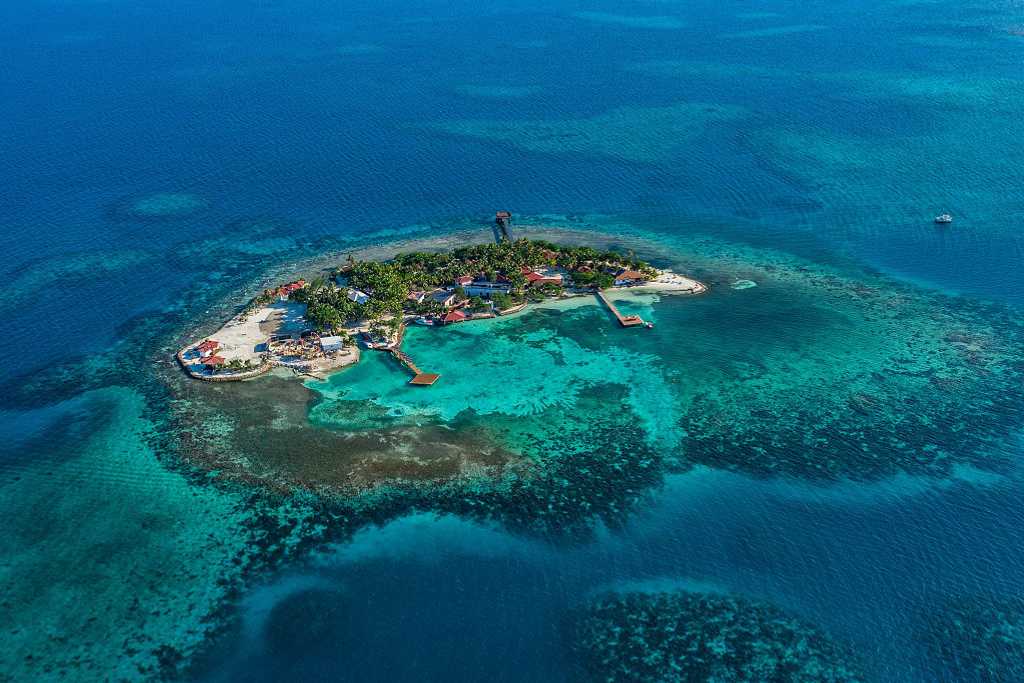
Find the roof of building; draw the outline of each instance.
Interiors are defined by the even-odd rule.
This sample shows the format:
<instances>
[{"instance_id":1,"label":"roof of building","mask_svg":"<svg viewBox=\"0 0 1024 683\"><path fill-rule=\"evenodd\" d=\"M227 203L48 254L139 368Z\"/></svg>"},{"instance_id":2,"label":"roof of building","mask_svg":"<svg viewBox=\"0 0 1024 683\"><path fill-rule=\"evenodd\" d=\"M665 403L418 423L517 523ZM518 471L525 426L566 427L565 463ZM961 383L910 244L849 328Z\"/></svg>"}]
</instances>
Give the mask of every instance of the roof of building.
<instances>
[{"instance_id":1,"label":"roof of building","mask_svg":"<svg viewBox=\"0 0 1024 683\"><path fill-rule=\"evenodd\" d=\"M328 346L340 344L344 344L344 338L340 336L325 336L320 339L321 346Z\"/></svg>"},{"instance_id":2,"label":"roof of building","mask_svg":"<svg viewBox=\"0 0 1024 683\"><path fill-rule=\"evenodd\" d=\"M634 270L623 269L618 272L615 277L621 280L627 279L632 280L643 279L647 279L647 277L644 273Z\"/></svg>"},{"instance_id":3,"label":"roof of building","mask_svg":"<svg viewBox=\"0 0 1024 683\"><path fill-rule=\"evenodd\" d=\"M443 319L446 323L462 321L466 319L466 314L459 310L455 309L450 311L445 315Z\"/></svg>"},{"instance_id":4,"label":"roof of building","mask_svg":"<svg viewBox=\"0 0 1024 683\"><path fill-rule=\"evenodd\" d=\"M455 280L460 284L467 284L472 283L474 279L473 276L467 275L460 276Z\"/></svg>"},{"instance_id":5,"label":"roof of building","mask_svg":"<svg viewBox=\"0 0 1024 683\"><path fill-rule=\"evenodd\" d=\"M349 289L347 296L348 299L352 301L358 301L362 299L368 299L371 297L366 293L356 289Z\"/></svg>"},{"instance_id":6,"label":"roof of building","mask_svg":"<svg viewBox=\"0 0 1024 683\"><path fill-rule=\"evenodd\" d=\"M443 302L447 301L451 299L455 296L454 293L446 290L438 290L431 295L433 299L439 302Z\"/></svg>"},{"instance_id":7,"label":"roof of building","mask_svg":"<svg viewBox=\"0 0 1024 683\"><path fill-rule=\"evenodd\" d=\"M201 361L203 365L212 366L221 365L226 362L224 358L219 356L214 355L206 358Z\"/></svg>"},{"instance_id":8,"label":"roof of building","mask_svg":"<svg viewBox=\"0 0 1024 683\"><path fill-rule=\"evenodd\" d=\"M211 351L219 347L219 342L208 339L199 344L196 348L201 352Z\"/></svg>"}]
</instances>

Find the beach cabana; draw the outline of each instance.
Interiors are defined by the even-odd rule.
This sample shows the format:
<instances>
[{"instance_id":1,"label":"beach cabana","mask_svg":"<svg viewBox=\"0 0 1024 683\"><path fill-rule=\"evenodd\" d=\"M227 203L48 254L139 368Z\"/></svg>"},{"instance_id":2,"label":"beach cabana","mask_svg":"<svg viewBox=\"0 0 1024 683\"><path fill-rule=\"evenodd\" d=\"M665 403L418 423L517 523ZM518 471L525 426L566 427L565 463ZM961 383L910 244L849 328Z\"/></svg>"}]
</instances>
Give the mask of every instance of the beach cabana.
<instances>
[{"instance_id":1,"label":"beach cabana","mask_svg":"<svg viewBox=\"0 0 1024 683\"><path fill-rule=\"evenodd\" d=\"M444 324L449 324L463 321L467 318L466 314L459 310L451 310L444 316L443 321Z\"/></svg>"},{"instance_id":2,"label":"beach cabana","mask_svg":"<svg viewBox=\"0 0 1024 683\"><path fill-rule=\"evenodd\" d=\"M214 355L212 355L205 358L201 361L201 364L211 371L215 371L219 367L224 365L226 361L223 357Z\"/></svg>"},{"instance_id":3,"label":"beach cabana","mask_svg":"<svg viewBox=\"0 0 1024 683\"><path fill-rule=\"evenodd\" d=\"M218 341L206 339L196 347L196 351L199 353L200 357L207 357L213 354L219 348L219 343Z\"/></svg>"}]
</instances>

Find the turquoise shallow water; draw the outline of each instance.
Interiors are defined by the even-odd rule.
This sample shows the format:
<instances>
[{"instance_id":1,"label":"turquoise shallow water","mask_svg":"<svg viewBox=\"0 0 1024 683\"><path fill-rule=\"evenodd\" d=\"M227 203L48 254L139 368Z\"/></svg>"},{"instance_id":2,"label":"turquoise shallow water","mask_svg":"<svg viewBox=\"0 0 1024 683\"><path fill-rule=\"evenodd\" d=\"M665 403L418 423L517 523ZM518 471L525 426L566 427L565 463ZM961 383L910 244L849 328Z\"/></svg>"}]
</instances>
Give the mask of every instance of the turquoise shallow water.
<instances>
[{"instance_id":1,"label":"turquoise shallow water","mask_svg":"<svg viewBox=\"0 0 1024 683\"><path fill-rule=\"evenodd\" d=\"M620 2L343 4L129 3L5 3L0 9L0 170L5 365L0 370L0 485L7 528L0 566L0 619L10 627L0 659L0 681L175 676L204 680L336 679L340 671L358 680L568 680L584 669L565 622L573 609L604 591L689 590L767 603L850 647L871 681L1021 680L997 652L1020 653L1019 641L992 641L991 611L962 609L962 601L1001 600L1006 621L1020 623L1020 503L1021 242L1020 73L1024 14L1016 3L910 2L624 4ZM317 254L387 240L486 228L495 208L510 208L518 220L606 233L711 284L709 296L635 303L656 329L623 333L595 306L535 312L521 318L409 333L418 363L444 375L430 393L411 393L400 368L377 356L322 383L253 383L233 393L182 389L168 354L185 335L207 332L263 285ZM373 465L408 438L405 469L500 474L430 495L390 492L335 509L307 491L283 499L254 494L267 484ZM216 481L181 458L209 454L226 473L247 475ZM956 216L949 229L930 222L942 210Z\"/></svg>"}]
</instances>

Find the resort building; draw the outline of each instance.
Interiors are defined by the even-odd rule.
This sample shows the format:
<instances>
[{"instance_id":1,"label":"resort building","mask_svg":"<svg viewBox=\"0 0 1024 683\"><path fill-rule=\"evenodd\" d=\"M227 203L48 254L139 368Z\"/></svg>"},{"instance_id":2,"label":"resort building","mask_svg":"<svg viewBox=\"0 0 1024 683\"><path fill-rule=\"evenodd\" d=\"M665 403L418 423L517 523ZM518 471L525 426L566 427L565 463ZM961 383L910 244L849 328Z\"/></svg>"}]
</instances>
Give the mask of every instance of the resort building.
<instances>
[{"instance_id":1,"label":"resort building","mask_svg":"<svg viewBox=\"0 0 1024 683\"><path fill-rule=\"evenodd\" d=\"M423 291L412 291L407 295L406 300L418 304L422 303L427 297L427 293Z\"/></svg>"},{"instance_id":2,"label":"resort building","mask_svg":"<svg viewBox=\"0 0 1024 683\"><path fill-rule=\"evenodd\" d=\"M622 269L615 275L614 286L627 286L648 281L648 277L643 273L634 270Z\"/></svg>"},{"instance_id":3,"label":"resort building","mask_svg":"<svg viewBox=\"0 0 1024 683\"><path fill-rule=\"evenodd\" d=\"M464 287L472 283L474 279L473 276L467 275L457 277L454 285Z\"/></svg>"},{"instance_id":4,"label":"resort building","mask_svg":"<svg viewBox=\"0 0 1024 683\"><path fill-rule=\"evenodd\" d=\"M438 290L431 295L431 299L446 308L453 306L457 300L455 293L447 290Z\"/></svg>"},{"instance_id":5,"label":"resort building","mask_svg":"<svg viewBox=\"0 0 1024 683\"><path fill-rule=\"evenodd\" d=\"M340 336L327 336L320 339L321 350L326 353L342 350L344 347L344 338Z\"/></svg>"},{"instance_id":6,"label":"resort building","mask_svg":"<svg viewBox=\"0 0 1024 683\"><path fill-rule=\"evenodd\" d=\"M488 297L496 293L509 294L511 290L511 285L506 282L476 281L462 287L468 296L477 296Z\"/></svg>"},{"instance_id":7,"label":"resort building","mask_svg":"<svg viewBox=\"0 0 1024 683\"><path fill-rule=\"evenodd\" d=\"M453 309L446 314L443 319L443 324L448 324L465 321L467 317L466 314L459 310Z\"/></svg>"},{"instance_id":8,"label":"resort building","mask_svg":"<svg viewBox=\"0 0 1024 683\"><path fill-rule=\"evenodd\" d=\"M349 300L358 304L365 304L369 300L370 296L362 291L355 289L349 289L347 296Z\"/></svg>"},{"instance_id":9,"label":"resort building","mask_svg":"<svg viewBox=\"0 0 1024 683\"><path fill-rule=\"evenodd\" d=\"M212 371L218 367L223 365L227 362L222 356L211 355L203 359L201 363L203 365Z\"/></svg>"},{"instance_id":10,"label":"resort building","mask_svg":"<svg viewBox=\"0 0 1024 683\"><path fill-rule=\"evenodd\" d=\"M521 271L530 286L541 286L547 284L563 285L563 277L561 273L549 271L539 272L535 269L524 267Z\"/></svg>"},{"instance_id":11,"label":"resort building","mask_svg":"<svg viewBox=\"0 0 1024 683\"><path fill-rule=\"evenodd\" d=\"M288 298L292 293L306 286L306 280L300 279L284 285L280 285L275 292L278 297L283 300Z\"/></svg>"},{"instance_id":12,"label":"resort building","mask_svg":"<svg viewBox=\"0 0 1024 683\"><path fill-rule=\"evenodd\" d=\"M208 339L199 344L196 349L202 359L213 355L219 346L219 342Z\"/></svg>"}]
</instances>

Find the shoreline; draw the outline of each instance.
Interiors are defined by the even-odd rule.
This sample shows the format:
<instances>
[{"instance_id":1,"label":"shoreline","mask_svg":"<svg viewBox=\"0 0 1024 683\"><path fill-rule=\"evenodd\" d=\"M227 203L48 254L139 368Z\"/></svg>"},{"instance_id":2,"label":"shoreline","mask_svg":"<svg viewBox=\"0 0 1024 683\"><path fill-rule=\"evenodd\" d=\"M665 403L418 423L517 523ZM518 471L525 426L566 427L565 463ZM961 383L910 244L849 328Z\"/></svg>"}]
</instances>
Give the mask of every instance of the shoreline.
<instances>
[{"instance_id":1,"label":"shoreline","mask_svg":"<svg viewBox=\"0 0 1024 683\"><path fill-rule=\"evenodd\" d=\"M179 365L190 378L210 382L244 381L260 377L277 367L289 369L298 375L320 379L359 362L360 354L358 343L312 360L301 355L287 361L271 354L274 337L289 335L297 341L300 335L309 331L304 319L305 305L284 299L255 306L255 295L235 314L209 335L191 339L174 354ZM411 238L365 245L352 250L333 250L290 266L282 266L277 272L290 272L311 278L321 276L340 261L350 256L358 261L385 261L411 251L445 252L466 245L491 243L494 239L481 229L466 229L431 237ZM654 279L641 284L613 287L601 291L608 300L623 301L635 294L696 296L708 292L707 284L667 269L660 269ZM604 233L539 225L517 226L516 233L521 237L575 246L599 243L616 237ZM597 305L596 290L565 290L559 296L538 302L525 302L499 317L520 316L535 308L583 297L594 297L594 302L576 305ZM197 348L206 340L216 340L216 352L225 362L241 364L234 372L212 374L204 370L204 356ZM366 320L344 325L346 332L354 336L369 328ZM416 316L402 315L403 325Z\"/></svg>"}]
</instances>

